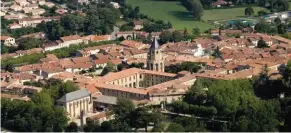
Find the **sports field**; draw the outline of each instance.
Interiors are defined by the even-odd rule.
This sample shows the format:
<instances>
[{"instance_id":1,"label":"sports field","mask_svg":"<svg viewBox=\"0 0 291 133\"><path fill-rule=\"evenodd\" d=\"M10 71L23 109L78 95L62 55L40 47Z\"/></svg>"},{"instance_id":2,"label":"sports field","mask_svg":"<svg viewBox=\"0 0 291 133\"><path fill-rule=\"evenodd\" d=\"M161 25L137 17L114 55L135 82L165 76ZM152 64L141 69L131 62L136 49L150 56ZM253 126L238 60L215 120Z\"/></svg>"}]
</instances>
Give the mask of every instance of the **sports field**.
<instances>
[{"instance_id":1,"label":"sports field","mask_svg":"<svg viewBox=\"0 0 291 133\"><path fill-rule=\"evenodd\" d=\"M170 21L173 25L175 29L177 29L181 30L185 27L190 30L195 27L199 28L203 31L208 29L214 27L214 26L203 22L197 21L193 18L192 17L191 15L179 2L175 1L152 0L151 0L127 0L128 4L132 5L133 7L138 6L140 7L140 12L149 16L157 20L159 20ZM206 22L209 20L224 20L236 18L244 17L244 7L240 7L242 8L219 9L205 10L204 11L202 19ZM256 12L262 9L263 8L257 7L253 7L256 15Z\"/></svg>"}]
</instances>

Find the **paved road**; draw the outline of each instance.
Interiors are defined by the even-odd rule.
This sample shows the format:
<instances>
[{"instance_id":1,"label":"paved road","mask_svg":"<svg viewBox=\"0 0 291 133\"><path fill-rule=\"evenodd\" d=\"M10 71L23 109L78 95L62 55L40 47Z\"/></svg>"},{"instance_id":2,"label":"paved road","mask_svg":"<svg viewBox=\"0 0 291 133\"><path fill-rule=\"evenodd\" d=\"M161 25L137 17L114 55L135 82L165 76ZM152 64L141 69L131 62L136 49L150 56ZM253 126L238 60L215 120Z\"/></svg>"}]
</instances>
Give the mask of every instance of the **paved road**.
<instances>
[{"instance_id":1,"label":"paved road","mask_svg":"<svg viewBox=\"0 0 291 133\"><path fill-rule=\"evenodd\" d=\"M186 114L181 114L173 112L171 112L167 110L163 110L162 112L161 110L161 113L166 114L175 115L187 117L194 117L192 115ZM224 123L228 122L228 121L213 119L209 119L209 118L194 116L198 119L203 119L216 122L224 122Z\"/></svg>"},{"instance_id":2,"label":"paved road","mask_svg":"<svg viewBox=\"0 0 291 133\"><path fill-rule=\"evenodd\" d=\"M116 40L117 39L116 35L119 31L119 28L115 26L114 25L113 32L111 34L111 40Z\"/></svg>"}]
</instances>

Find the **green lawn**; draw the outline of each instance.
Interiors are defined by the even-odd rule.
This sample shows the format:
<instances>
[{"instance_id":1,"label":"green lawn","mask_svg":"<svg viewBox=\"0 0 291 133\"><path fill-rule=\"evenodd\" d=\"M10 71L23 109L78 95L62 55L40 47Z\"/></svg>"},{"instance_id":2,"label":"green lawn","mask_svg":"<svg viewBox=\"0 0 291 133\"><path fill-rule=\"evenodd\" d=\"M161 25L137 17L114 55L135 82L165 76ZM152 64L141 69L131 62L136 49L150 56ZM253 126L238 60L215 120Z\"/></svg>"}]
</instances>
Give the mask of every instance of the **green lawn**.
<instances>
[{"instance_id":1,"label":"green lawn","mask_svg":"<svg viewBox=\"0 0 291 133\"><path fill-rule=\"evenodd\" d=\"M244 13L245 7L240 7L238 8L221 9L217 9L205 10L204 11L202 19L206 21L211 20L221 20L237 18L244 17ZM255 14L256 15L259 10L264 10L264 8L258 7L253 7Z\"/></svg>"},{"instance_id":2,"label":"green lawn","mask_svg":"<svg viewBox=\"0 0 291 133\"><path fill-rule=\"evenodd\" d=\"M183 30L185 26L188 30L190 30L195 27L199 28L203 31L213 27L215 26L209 24L197 21L193 18L192 17L190 13L177 1L173 1L153 0L127 0L128 4L132 5L133 7L138 6L140 7L140 12L149 16L157 20L159 20L170 21L173 25L175 29ZM237 7L239 8L218 9L204 10L203 16L202 19L206 22L209 20L227 20L235 18L242 18L244 17L244 13L245 7ZM265 8L257 7L253 7L256 15L259 10L261 10Z\"/></svg>"},{"instance_id":3,"label":"green lawn","mask_svg":"<svg viewBox=\"0 0 291 133\"><path fill-rule=\"evenodd\" d=\"M213 27L212 25L197 21L196 21L192 18L190 13L182 6L176 1L168 1L150 0L127 0L128 4L132 5L133 7L138 6L140 7L140 12L149 16L157 20L159 20L170 21L173 25L175 29L182 30L186 27L189 30L195 27L199 28L203 31Z\"/></svg>"}]
</instances>

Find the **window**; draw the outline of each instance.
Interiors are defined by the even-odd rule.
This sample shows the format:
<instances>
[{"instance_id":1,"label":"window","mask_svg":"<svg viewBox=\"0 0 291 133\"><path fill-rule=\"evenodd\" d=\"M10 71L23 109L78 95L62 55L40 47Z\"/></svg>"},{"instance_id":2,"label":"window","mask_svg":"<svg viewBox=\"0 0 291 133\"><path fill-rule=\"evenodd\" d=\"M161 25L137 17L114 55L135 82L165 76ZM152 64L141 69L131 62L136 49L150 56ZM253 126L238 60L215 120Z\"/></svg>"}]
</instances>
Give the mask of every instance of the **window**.
<instances>
[{"instance_id":1,"label":"window","mask_svg":"<svg viewBox=\"0 0 291 133\"><path fill-rule=\"evenodd\" d=\"M142 79L142 75L140 75L140 79Z\"/></svg>"}]
</instances>

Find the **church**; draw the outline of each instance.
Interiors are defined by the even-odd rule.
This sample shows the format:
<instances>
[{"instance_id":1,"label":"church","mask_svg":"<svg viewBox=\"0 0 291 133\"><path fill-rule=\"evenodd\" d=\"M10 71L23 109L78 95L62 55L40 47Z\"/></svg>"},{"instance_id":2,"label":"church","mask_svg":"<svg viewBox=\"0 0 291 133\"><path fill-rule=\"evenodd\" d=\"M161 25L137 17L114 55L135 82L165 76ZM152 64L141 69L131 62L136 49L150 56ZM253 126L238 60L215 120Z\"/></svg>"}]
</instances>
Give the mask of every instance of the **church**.
<instances>
[{"instance_id":1,"label":"church","mask_svg":"<svg viewBox=\"0 0 291 133\"><path fill-rule=\"evenodd\" d=\"M159 44L155 37L149 49L147 59L147 69L132 68L113 73L109 73L105 76L96 78L94 81L88 81L87 85L88 84L92 84L104 95L116 97L120 97L139 101L140 100L148 100L150 104L159 104L165 101L169 103L182 97L190 87L196 80L195 76L188 72L182 72L177 74L169 73L164 72L165 68L163 53Z\"/></svg>"},{"instance_id":2,"label":"church","mask_svg":"<svg viewBox=\"0 0 291 133\"><path fill-rule=\"evenodd\" d=\"M90 94L88 88L81 88L80 90L69 93L57 100L57 105L64 107L70 120L76 122L81 125L86 123L85 118L94 112L95 105L98 106L95 100L101 97L108 97L102 102L107 103L112 102L113 105L112 99L120 98L124 98L139 102L145 103L149 105L159 105L164 102L169 103L181 99L188 89L193 85L196 80L196 76L188 72L184 71L177 74L169 73L164 72L164 59L162 51L156 39L154 39L150 47L148 52L147 63L147 69L132 68L113 73L109 73L104 76L95 78L84 83L89 86L93 86L98 89L98 95Z\"/></svg>"}]
</instances>

